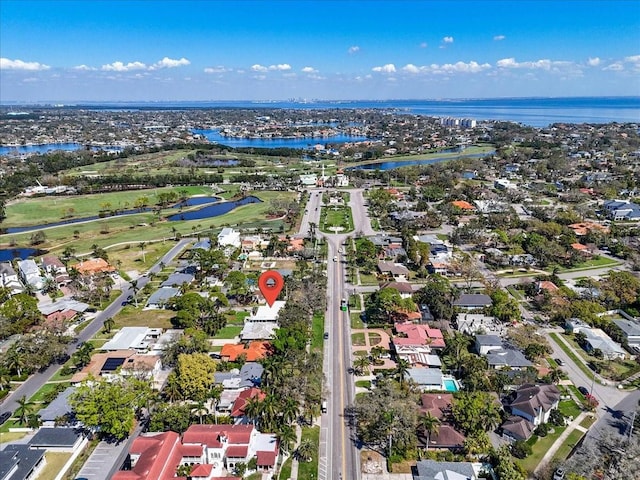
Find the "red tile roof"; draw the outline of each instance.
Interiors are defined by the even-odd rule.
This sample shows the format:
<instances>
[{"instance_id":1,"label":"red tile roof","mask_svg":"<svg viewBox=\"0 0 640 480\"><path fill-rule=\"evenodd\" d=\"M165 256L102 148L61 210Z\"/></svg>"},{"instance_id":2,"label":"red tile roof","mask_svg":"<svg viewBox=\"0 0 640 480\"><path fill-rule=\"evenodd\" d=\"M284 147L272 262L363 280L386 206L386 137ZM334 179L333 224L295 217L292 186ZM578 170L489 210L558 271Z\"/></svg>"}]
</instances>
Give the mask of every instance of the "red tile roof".
<instances>
[{"instance_id":1,"label":"red tile roof","mask_svg":"<svg viewBox=\"0 0 640 480\"><path fill-rule=\"evenodd\" d=\"M266 466L271 467L275 466L277 456L275 451L257 451L257 465L262 467Z\"/></svg>"},{"instance_id":2,"label":"red tile roof","mask_svg":"<svg viewBox=\"0 0 640 480\"><path fill-rule=\"evenodd\" d=\"M260 400L264 399L267 396L260 389L256 388L251 388L241 392L238 396L233 405L231 413L231 417L240 417L245 415L244 410L247 403L249 399L258 396Z\"/></svg>"},{"instance_id":3,"label":"red tile roof","mask_svg":"<svg viewBox=\"0 0 640 480\"><path fill-rule=\"evenodd\" d=\"M209 464L197 464L193 466L193 467L189 475L191 477L202 477L206 478L210 476L212 471L213 465Z\"/></svg>"},{"instance_id":4,"label":"red tile roof","mask_svg":"<svg viewBox=\"0 0 640 480\"><path fill-rule=\"evenodd\" d=\"M473 210L476 208L468 202L463 200L458 200L456 201L451 202L454 206L459 208L463 210Z\"/></svg>"},{"instance_id":5,"label":"red tile roof","mask_svg":"<svg viewBox=\"0 0 640 480\"><path fill-rule=\"evenodd\" d=\"M269 342L254 341L249 343L248 347L246 349L244 344L225 344L220 351L220 356L223 358L227 358L231 361L235 361L239 356L244 354L246 357L246 361L251 361L249 362L260 360L266 356L268 349Z\"/></svg>"},{"instance_id":6,"label":"red tile roof","mask_svg":"<svg viewBox=\"0 0 640 480\"><path fill-rule=\"evenodd\" d=\"M393 337L393 343L397 345L428 345L434 348L445 348L445 343L442 332L438 329L431 328L425 325L415 324L402 324L396 323L395 328L396 332L403 333L408 337Z\"/></svg>"},{"instance_id":7,"label":"red tile roof","mask_svg":"<svg viewBox=\"0 0 640 480\"><path fill-rule=\"evenodd\" d=\"M180 438L177 433L169 431L160 434L145 436L140 436L133 441L130 451L130 453L141 455L140 456L131 471L117 471L111 479L115 480L166 480L179 478L184 479L186 477L175 477L175 470L181 459L180 446Z\"/></svg>"},{"instance_id":8,"label":"red tile roof","mask_svg":"<svg viewBox=\"0 0 640 480\"><path fill-rule=\"evenodd\" d=\"M183 435L183 443L202 443L210 447L214 447L218 448L222 445L219 439L221 435L226 436L229 445L238 444L248 444L252 433L254 429L253 425L191 425Z\"/></svg>"},{"instance_id":9,"label":"red tile roof","mask_svg":"<svg viewBox=\"0 0 640 480\"><path fill-rule=\"evenodd\" d=\"M228 458L246 458L248 450L248 445L232 445L227 448L225 455Z\"/></svg>"}]
</instances>

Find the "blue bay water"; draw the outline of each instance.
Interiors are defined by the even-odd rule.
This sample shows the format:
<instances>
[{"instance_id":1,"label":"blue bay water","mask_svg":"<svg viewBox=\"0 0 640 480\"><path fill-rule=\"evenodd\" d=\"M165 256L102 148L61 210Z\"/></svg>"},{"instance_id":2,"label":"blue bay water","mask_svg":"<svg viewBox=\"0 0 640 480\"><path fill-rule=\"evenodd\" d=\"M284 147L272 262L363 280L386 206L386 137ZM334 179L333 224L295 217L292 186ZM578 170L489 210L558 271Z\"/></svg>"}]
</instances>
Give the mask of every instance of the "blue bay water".
<instances>
[{"instance_id":1,"label":"blue bay water","mask_svg":"<svg viewBox=\"0 0 640 480\"><path fill-rule=\"evenodd\" d=\"M614 122L623 123L640 123L640 97L566 97L562 98L511 98L440 100L335 101L314 101L302 103L289 101L259 102L251 101L173 102L154 102L112 103L83 105L87 109L113 111L211 109L215 108L288 109L378 109L403 113L439 117L471 118L479 121L488 120L511 121L534 127L546 127L554 123L591 123L598 124ZM341 135L330 137L283 139L253 139L224 137L216 130L195 130L194 133L201 133L210 141L234 147L277 148L307 148L318 143L340 143L362 140L366 138ZM12 153L43 153L54 150L73 151L84 147L76 143L35 145L12 147L0 146L0 156Z\"/></svg>"}]
</instances>

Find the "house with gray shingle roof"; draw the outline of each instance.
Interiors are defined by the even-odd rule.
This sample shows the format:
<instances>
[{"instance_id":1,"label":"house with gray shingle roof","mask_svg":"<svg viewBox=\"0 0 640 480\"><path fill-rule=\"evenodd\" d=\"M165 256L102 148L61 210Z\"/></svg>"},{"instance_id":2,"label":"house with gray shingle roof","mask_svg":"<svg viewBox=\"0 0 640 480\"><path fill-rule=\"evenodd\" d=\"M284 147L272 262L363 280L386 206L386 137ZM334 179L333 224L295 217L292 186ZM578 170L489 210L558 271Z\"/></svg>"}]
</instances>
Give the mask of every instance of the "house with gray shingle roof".
<instances>
[{"instance_id":1,"label":"house with gray shingle roof","mask_svg":"<svg viewBox=\"0 0 640 480\"><path fill-rule=\"evenodd\" d=\"M446 462L431 460L422 460L417 462L416 467L417 474L413 476L413 480L477 480L479 471L480 464L474 464L467 462ZM476 465L479 467L474 467Z\"/></svg>"},{"instance_id":2,"label":"house with gray shingle roof","mask_svg":"<svg viewBox=\"0 0 640 480\"><path fill-rule=\"evenodd\" d=\"M558 408L561 393L555 385L539 385L525 384L518 389L515 393L515 398L508 403L512 414L524 418L530 422L535 426L548 422L550 414L552 410Z\"/></svg>"}]
</instances>

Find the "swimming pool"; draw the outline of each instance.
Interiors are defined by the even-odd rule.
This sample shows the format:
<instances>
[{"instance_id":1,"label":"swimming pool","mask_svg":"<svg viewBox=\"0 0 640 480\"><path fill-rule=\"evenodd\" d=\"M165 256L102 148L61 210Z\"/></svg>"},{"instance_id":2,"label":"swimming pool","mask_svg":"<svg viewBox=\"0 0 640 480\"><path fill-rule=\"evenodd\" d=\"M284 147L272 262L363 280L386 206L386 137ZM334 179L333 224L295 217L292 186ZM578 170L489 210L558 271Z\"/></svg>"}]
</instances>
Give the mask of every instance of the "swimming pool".
<instances>
[{"instance_id":1,"label":"swimming pool","mask_svg":"<svg viewBox=\"0 0 640 480\"><path fill-rule=\"evenodd\" d=\"M443 381L446 391L455 392L459 391L458 390L458 386L455 380L453 379L443 379Z\"/></svg>"}]
</instances>

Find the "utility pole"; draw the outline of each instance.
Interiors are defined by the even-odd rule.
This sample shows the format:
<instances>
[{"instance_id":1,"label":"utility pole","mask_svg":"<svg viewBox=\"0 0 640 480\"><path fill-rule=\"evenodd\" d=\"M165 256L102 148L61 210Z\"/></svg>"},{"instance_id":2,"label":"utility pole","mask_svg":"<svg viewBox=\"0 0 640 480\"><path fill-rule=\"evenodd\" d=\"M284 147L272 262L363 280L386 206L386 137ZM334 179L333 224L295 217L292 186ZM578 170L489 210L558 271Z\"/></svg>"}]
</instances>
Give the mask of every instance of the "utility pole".
<instances>
[{"instance_id":1,"label":"utility pole","mask_svg":"<svg viewBox=\"0 0 640 480\"><path fill-rule=\"evenodd\" d=\"M629 429L628 440L629 444L631 440L631 436L633 432L635 419L637 412L635 409L632 413Z\"/></svg>"}]
</instances>

